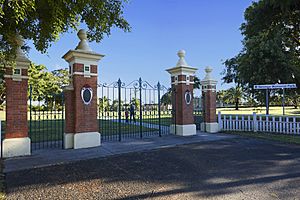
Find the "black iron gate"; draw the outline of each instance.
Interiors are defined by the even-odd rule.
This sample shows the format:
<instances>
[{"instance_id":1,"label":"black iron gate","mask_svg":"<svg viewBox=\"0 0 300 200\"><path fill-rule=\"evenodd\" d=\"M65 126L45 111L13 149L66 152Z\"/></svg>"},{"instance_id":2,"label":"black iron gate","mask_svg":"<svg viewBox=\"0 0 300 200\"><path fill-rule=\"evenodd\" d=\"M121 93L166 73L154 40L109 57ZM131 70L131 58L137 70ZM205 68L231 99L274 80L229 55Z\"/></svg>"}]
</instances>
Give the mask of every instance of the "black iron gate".
<instances>
[{"instance_id":1,"label":"black iron gate","mask_svg":"<svg viewBox=\"0 0 300 200\"><path fill-rule=\"evenodd\" d=\"M204 121L204 112L205 114L203 107L204 107L203 105L204 101L203 103L203 97L197 96L198 97L194 97L194 102L193 100L194 106L193 104L194 108L194 112L193 110L194 118L194 122L196 125L196 129L198 130L205 131L201 129L201 125Z\"/></svg>"},{"instance_id":2,"label":"black iron gate","mask_svg":"<svg viewBox=\"0 0 300 200\"><path fill-rule=\"evenodd\" d=\"M120 79L117 81L110 84L99 84L98 89L98 109L99 131L103 140L118 140L120 141L127 138L141 138L155 135L160 136L170 133L171 117L172 119L171 112L172 108L170 100L171 98L170 90L160 84L152 85L140 78L140 79L133 81L128 84L123 83Z\"/></svg>"},{"instance_id":3,"label":"black iron gate","mask_svg":"<svg viewBox=\"0 0 300 200\"><path fill-rule=\"evenodd\" d=\"M29 95L29 136L31 140L31 150L49 148L63 148L64 119L64 97L63 93L55 94L45 94L39 91L39 89L34 87L35 86L30 86L29 89L30 90Z\"/></svg>"}]
</instances>

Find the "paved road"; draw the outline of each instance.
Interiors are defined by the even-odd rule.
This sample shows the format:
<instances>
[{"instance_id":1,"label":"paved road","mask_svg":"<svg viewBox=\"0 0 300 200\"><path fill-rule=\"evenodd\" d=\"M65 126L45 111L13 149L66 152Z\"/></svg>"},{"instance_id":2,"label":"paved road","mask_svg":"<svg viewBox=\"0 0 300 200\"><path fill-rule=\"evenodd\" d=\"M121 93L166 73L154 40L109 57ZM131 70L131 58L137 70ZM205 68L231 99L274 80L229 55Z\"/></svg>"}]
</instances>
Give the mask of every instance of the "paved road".
<instances>
[{"instance_id":1,"label":"paved road","mask_svg":"<svg viewBox=\"0 0 300 200\"><path fill-rule=\"evenodd\" d=\"M300 199L300 146L283 144L258 140L242 138L231 139L182 145L174 147L158 149L145 152L139 152L81 161L74 163L8 173L6 177L8 194L8 199L113 199L117 200L130 199L247 199Z\"/></svg>"}]
</instances>

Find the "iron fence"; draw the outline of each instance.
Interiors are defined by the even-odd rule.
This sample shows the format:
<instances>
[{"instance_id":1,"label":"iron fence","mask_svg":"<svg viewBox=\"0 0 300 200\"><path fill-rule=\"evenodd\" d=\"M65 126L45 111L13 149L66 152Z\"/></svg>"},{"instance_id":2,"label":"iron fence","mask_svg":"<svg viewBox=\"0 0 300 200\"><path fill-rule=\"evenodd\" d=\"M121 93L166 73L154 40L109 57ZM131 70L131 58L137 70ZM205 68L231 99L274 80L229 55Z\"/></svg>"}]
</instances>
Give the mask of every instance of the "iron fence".
<instances>
[{"instance_id":1,"label":"iron fence","mask_svg":"<svg viewBox=\"0 0 300 200\"><path fill-rule=\"evenodd\" d=\"M98 85L98 94L100 94L98 100L98 109L99 131L103 140L118 140L120 141L127 138L141 138L155 135L160 136L165 134L169 134L169 129L171 122L171 114L172 108L168 101L162 101L162 97L168 94L168 89L160 84L152 85L140 78L131 82L127 85L119 79L119 80L110 84L103 83Z\"/></svg>"},{"instance_id":2,"label":"iron fence","mask_svg":"<svg viewBox=\"0 0 300 200\"><path fill-rule=\"evenodd\" d=\"M29 97L29 136L31 140L31 150L49 148L62 148L63 146L64 120L64 97L63 93L57 94L48 94L46 95L38 93L36 88L30 85L29 90L30 90Z\"/></svg>"}]
</instances>

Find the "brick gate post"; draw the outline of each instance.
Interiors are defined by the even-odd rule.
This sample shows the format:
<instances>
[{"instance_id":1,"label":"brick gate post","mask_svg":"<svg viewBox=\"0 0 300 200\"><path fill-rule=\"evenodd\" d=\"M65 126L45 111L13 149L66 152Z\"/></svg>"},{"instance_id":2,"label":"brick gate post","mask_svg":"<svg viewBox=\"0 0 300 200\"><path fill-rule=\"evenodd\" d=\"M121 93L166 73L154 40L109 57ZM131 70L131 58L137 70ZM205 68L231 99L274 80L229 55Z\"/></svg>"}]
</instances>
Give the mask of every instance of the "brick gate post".
<instances>
[{"instance_id":1,"label":"brick gate post","mask_svg":"<svg viewBox=\"0 0 300 200\"><path fill-rule=\"evenodd\" d=\"M31 142L28 136L28 120L27 116L28 86L28 68L31 62L25 56L21 48L23 42L20 36L20 46L17 51L16 60L16 66L12 67L13 66L7 67L6 66L4 78L6 89L6 119L5 138L3 141L3 157L10 157L19 156L30 155L31 151Z\"/></svg>"},{"instance_id":2,"label":"brick gate post","mask_svg":"<svg viewBox=\"0 0 300 200\"><path fill-rule=\"evenodd\" d=\"M198 68L189 67L185 60L185 50L181 50L176 54L179 56L179 60L176 66L166 70L171 74L172 96L172 107L174 112L172 117L173 119L171 127L170 126L171 133L183 136L196 135L196 125L194 124L193 107L193 93L194 75Z\"/></svg>"},{"instance_id":3,"label":"brick gate post","mask_svg":"<svg viewBox=\"0 0 300 200\"><path fill-rule=\"evenodd\" d=\"M208 67L205 68L206 75L204 79L200 82L202 87L203 103L204 120L204 127L206 132L214 133L219 131L219 127L217 122L216 111L216 87L217 81L212 78L211 76L212 68Z\"/></svg>"},{"instance_id":4,"label":"brick gate post","mask_svg":"<svg viewBox=\"0 0 300 200\"><path fill-rule=\"evenodd\" d=\"M97 72L98 62L104 55L93 52L89 46L87 40L86 32L82 28L77 34L80 40L78 46L73 50L69 50L63 57L69 64L70 85L65 88L65 102L66 106L65 113L65 119L64 148L72 148L76 149L100 146L101 142L101 137L99 130L97 115L97 84L98 74Z\"/></svg>"}]
</instances>

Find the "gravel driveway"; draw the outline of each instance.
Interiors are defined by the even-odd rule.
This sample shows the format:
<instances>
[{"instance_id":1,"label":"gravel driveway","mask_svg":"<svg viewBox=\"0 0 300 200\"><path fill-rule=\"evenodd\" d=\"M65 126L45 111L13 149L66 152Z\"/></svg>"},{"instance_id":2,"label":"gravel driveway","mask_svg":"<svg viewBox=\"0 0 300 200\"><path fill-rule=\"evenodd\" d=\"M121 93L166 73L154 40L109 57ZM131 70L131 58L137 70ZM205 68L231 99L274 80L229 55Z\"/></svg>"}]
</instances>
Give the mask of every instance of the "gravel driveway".
<instances>
[{"instance_id":1,"label":"gravel driveway","mask_svg":"<svg viewBox=\"0 0 300 200\"><path fill-rule=\"evenodd\" d=\"M300 146L283 144L273 142L243 138L237 138L228 140L198 143L138 153L132 153L98 159L94 159L75 163L9 173L6 175L7 187L7 199L113 199L117 200L128 199L249 199L300 199Z\"/></svg>"}]
</instances>

